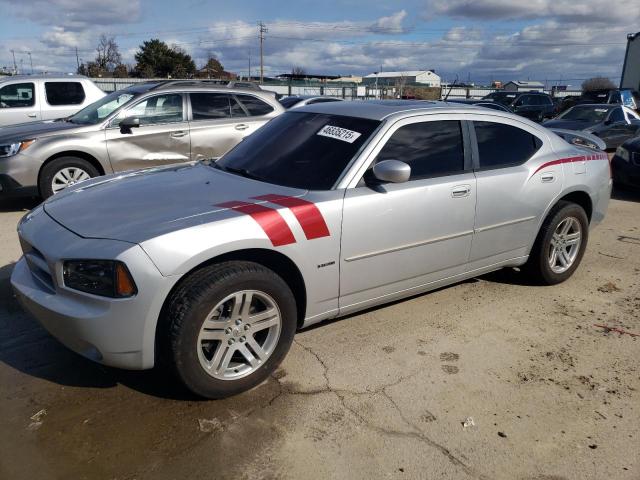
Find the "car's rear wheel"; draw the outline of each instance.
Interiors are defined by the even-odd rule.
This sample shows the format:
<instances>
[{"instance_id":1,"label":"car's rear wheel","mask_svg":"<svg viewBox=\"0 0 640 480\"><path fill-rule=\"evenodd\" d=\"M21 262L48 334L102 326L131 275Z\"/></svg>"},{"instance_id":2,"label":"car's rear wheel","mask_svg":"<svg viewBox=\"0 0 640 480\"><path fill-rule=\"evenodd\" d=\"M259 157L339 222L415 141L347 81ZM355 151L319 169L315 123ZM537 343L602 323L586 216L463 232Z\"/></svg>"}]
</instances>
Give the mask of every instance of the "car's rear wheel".
<instances>
[{"instance_id":1,"label":"car's rear wheel","mask_svg":"<svg viewBox=\"0 0 640 480\"><path fill-rule=\"evenodd\" d=\"M252 262L226 262L197 270L181 284L172 295L164 311L159 328L159 362L169 365L188 389L201 396L209 398L221 398L236 394L258 385L272 373L287 353L293 340L297 324L295 298L285 281L271 270Z\"/></svg>"},{"instance_id":2,"label":"car's rear wheel","mask_svg":"<svg viewBox=\"0 0 640 480\"><path fill-rule=\"evenodd\" d=\"M553 209L547 217L539 233L525 268L535 280L548 285L556 284L564 281L570 277L580 264L588 241L588 218L583 208L575 203L561 201Z\"/></svg>"},{"instance_id":3,"label":"car's rear wheel","mask_svg":"<svg viewBox=\"0 0 640 480\"><path fill-rule=\"evenodd\" d=\"M77 183L100 175L100 172L89 162L81 158L69 156L60 157L48 163L44 166L40 175L39 184L39 189L41 196L45 199L59 192L68 187Z\"/></svg>"}]
</instances>

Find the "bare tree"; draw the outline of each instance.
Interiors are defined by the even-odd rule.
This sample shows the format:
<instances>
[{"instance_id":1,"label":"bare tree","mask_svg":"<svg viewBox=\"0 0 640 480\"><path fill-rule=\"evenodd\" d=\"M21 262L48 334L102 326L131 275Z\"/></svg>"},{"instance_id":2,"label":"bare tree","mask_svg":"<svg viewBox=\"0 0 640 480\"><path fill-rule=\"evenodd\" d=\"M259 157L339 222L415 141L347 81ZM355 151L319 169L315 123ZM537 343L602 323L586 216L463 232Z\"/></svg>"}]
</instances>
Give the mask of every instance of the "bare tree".
<instances>
[{"instance_id":1,"label":"bare tree","mask_svg":"<svg viewBox=\"0 0 640 480\"><path fill-rule=\"evenodd\" d=\"M396 79L395 84L396 89L398 98L403 98L404 93L404 89L408 80L406 75L402 74L401 75L401 76Z\"/></svg>"},{"instance_id":2,"label":"bare tree","mask_svg":"<svg viewBox=\"0 0 640 480\"><path fill-rule=\"evenodd\" d=\"M117 66L121 64L121 55L117 44L114 37L107 37L106 35L102 34L99 40L98 47L96 48L97 54L95 62L96 65L100 70L110 72L114 70Z\"/></svg>"},{"instance_id":3,"label":"bare tree","mask_svg":"<svg viewBox=\"0 0 640 480\"><path fill-rule=\"evenodd\" d=\"M582 84L582 90L585 91L602 90L615 89L616 85L608 78L604 77L595 77L585 80Z\"/></svg>"},{"instance_id":4,"label":"bare tree","mask_svg":"<svg viewBox=\"0 0 640 480\"><path fill-rule=\"evenodd\" d=\"M294 66L291 71L292 75L301 76L305 76L306 74L304 67L298 66Z\"/></svg>"}]
</instances>

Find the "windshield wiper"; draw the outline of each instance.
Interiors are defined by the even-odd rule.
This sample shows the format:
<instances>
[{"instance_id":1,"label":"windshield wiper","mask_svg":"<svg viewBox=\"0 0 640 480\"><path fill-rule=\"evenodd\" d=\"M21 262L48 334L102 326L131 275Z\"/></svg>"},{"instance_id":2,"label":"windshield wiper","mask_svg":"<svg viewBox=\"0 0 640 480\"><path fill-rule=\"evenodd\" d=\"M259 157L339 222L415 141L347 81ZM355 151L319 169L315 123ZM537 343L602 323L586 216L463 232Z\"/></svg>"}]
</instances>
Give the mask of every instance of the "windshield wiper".
<instances>
[{"instance_id":1,"label":"windshield wiper","mask_svg":"<svg viewBox=\"0 0 640 480\"><path fill-rule=\"evenodd\" d=\"M211 165L213 167L229 173L236 174L241 176L247 178L260 181L263 181L263 178L252 173L248 170L243 168L238 168L223 166L215 162L212 162Z\"/></svg>"}]
</instances>

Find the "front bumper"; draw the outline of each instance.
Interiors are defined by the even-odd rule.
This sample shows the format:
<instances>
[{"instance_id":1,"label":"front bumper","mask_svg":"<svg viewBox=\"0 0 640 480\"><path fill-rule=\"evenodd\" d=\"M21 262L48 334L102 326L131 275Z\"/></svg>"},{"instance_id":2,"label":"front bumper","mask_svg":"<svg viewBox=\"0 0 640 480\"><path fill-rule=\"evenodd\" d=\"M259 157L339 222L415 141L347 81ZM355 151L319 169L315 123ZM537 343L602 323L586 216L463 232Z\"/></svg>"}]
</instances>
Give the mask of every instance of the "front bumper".
<instances>
[{"instance_id":1,"label":"front bumper","mask_svg":"<svg viewBox=\"0 0 640 480\"><path fill-rule=\"evenodd\" d=\"M4 158L0 158L0 196L34 195L38 192L37 187L39 170L42 163L33 157L22 153L19 153L13 156Z\"/></svg>"},{"instance_id":2,"label":"front bumper","mask_svg":"<svg viewBox=\"0 0 640 480\"><path fill-rule=\"evenodd\" d=\"M55 337L70 349L92 360L111 366L129 369L145 369L153 367L155 351L155 329L162 304L173 283L172 277L163 277L139 245L112 240L86 239L78 236L53 221L40 207L34 211L31 218L21 223L19 233L25 254L14 267L11 278L11 283L20 303ZM104 258L121 260L126 263L138 287L138 293L135 297L123 299L106 298L75 291L64 286L62 278L62 260L70 258Z\"/></svg>"}]
</instances>

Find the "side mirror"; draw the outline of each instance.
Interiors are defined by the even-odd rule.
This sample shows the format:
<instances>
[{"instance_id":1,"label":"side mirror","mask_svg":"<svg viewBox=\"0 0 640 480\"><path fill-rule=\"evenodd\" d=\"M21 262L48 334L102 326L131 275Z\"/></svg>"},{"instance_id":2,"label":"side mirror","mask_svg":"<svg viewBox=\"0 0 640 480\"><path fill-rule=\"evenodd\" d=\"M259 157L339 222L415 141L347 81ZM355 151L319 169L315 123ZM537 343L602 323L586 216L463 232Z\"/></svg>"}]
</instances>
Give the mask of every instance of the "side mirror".
<instances>
[{"instance_id":1,"label":"side mirror","mask_svg":"<svg viewBox=\"0 0 640 480\"><path fill-rule=\"evenodd\" d=\"M131 117L127 117L122 120L119 124L120 129L122 133L130 132L132 128L136 128L140 127L140 120L138 117L132 116Z\"/></svg>"},{"instance_id":2,"label":"side mirror","mask_svg":"<svg viewBox=\"0 0 640 480\"><path fill-rule=\"evenodd\" d=\"M377 181L395 183L403 183L409 180L411 172L411 167L404 162L397 160L384 160L375 164L373 168L373 175Z\"/></svg>"}]
</instances>

